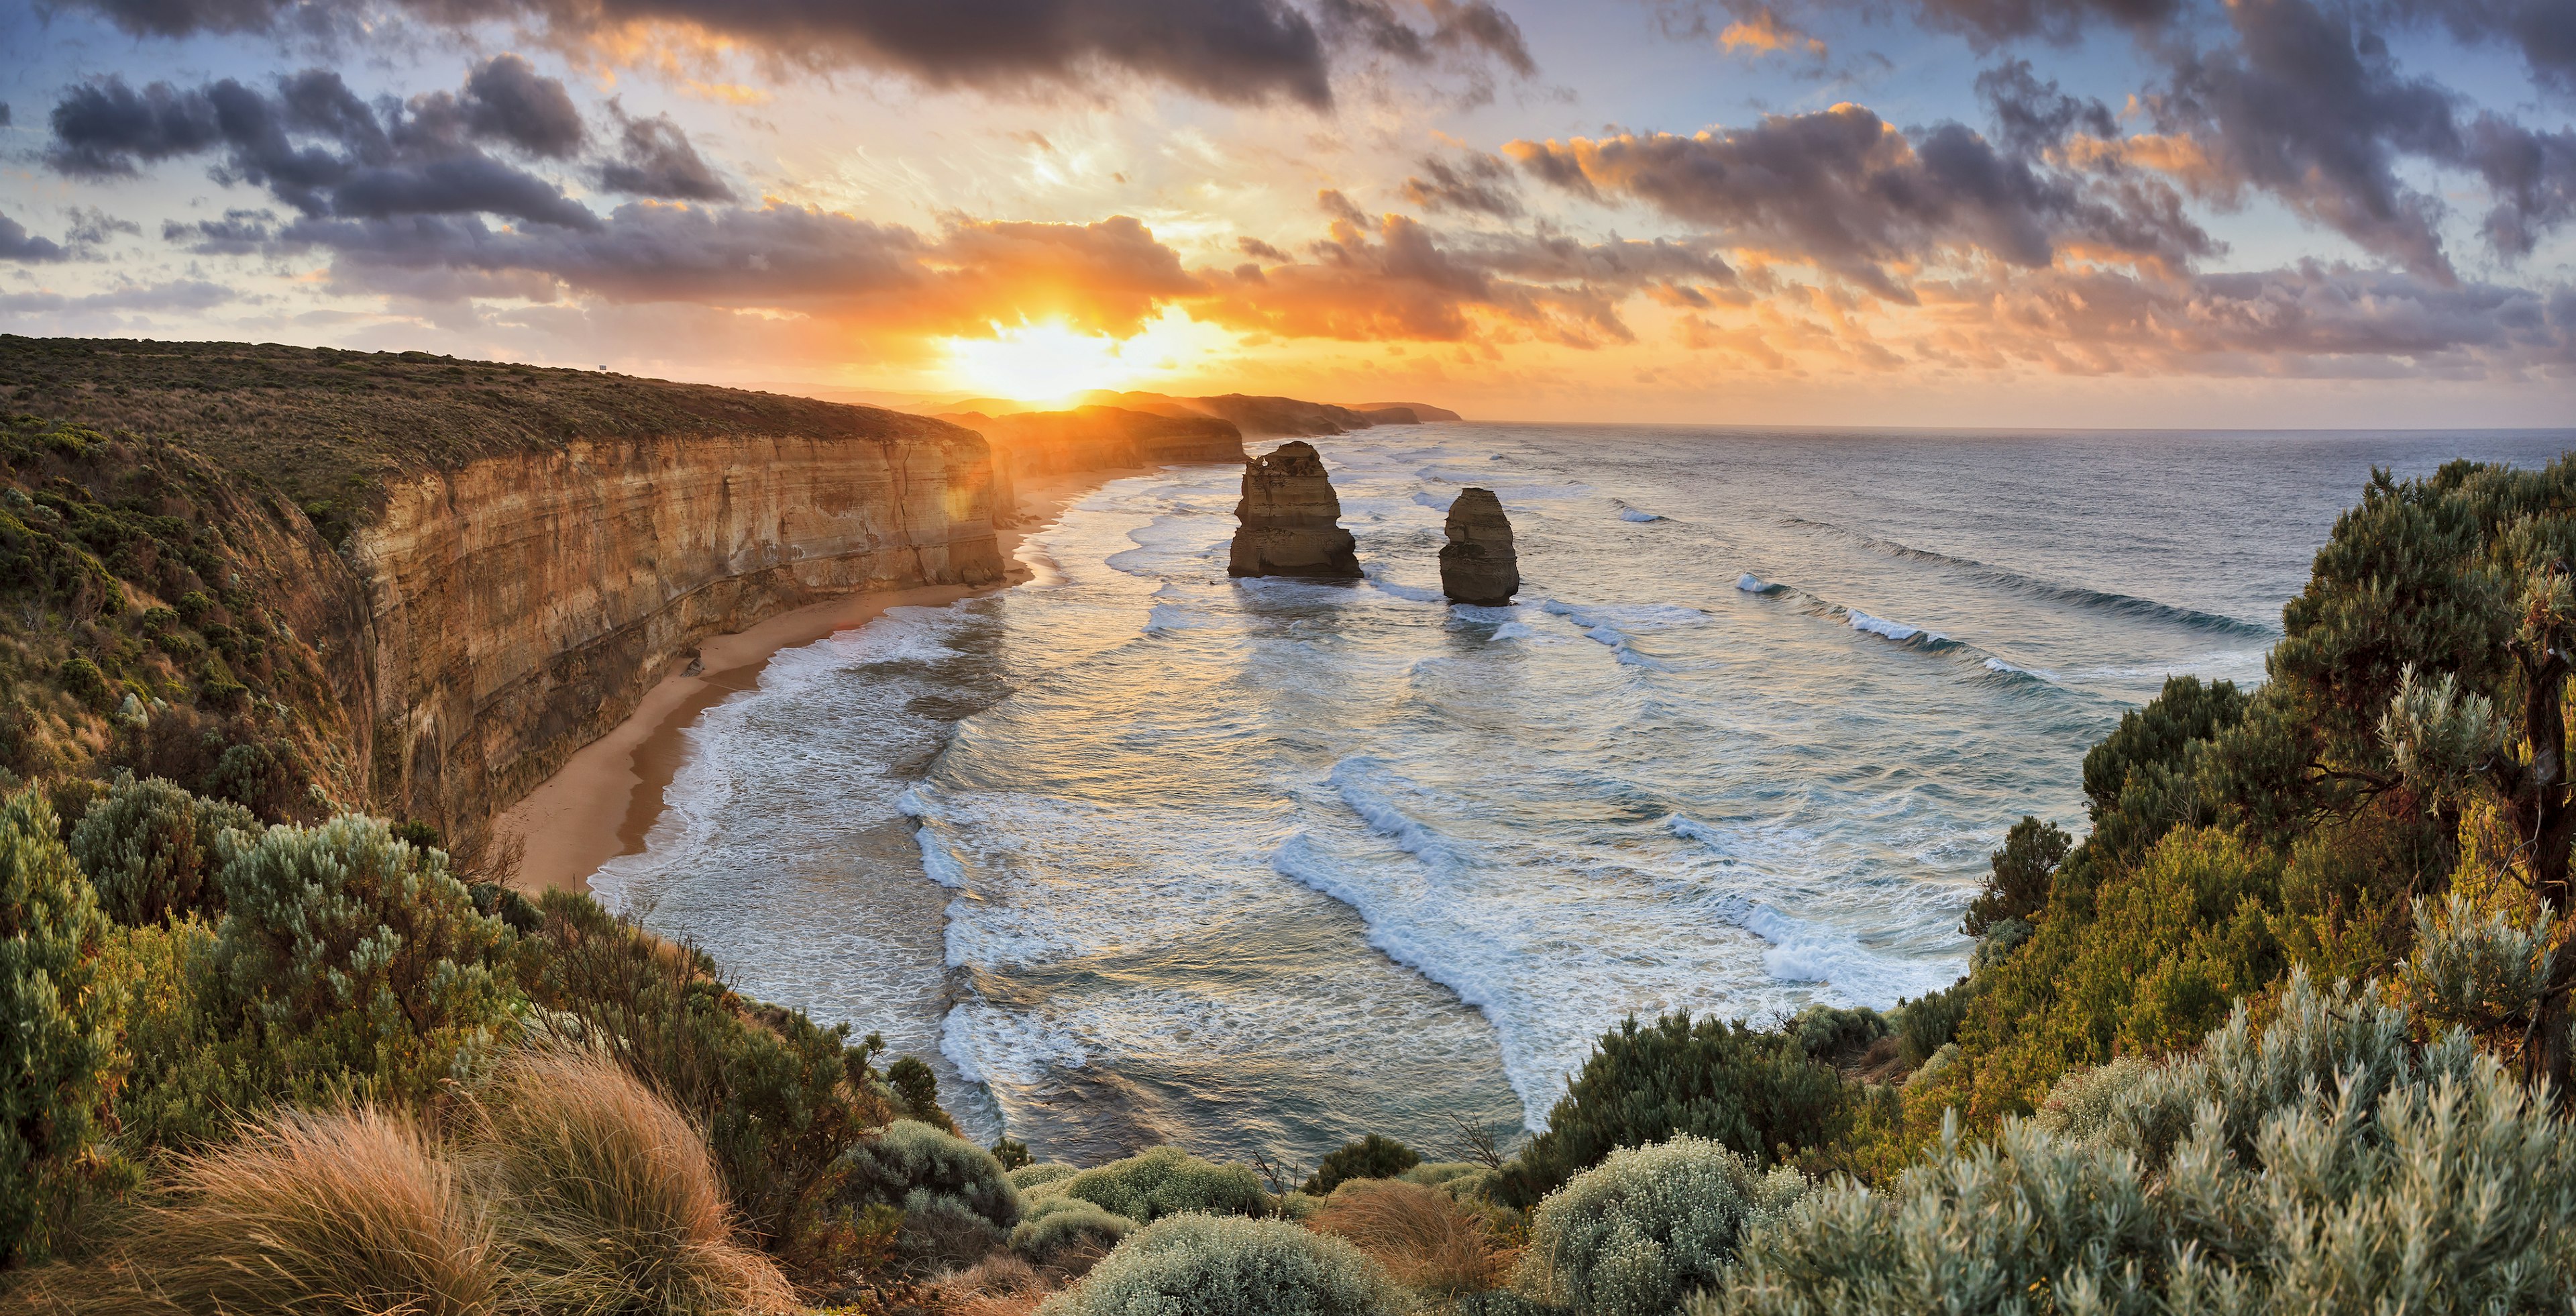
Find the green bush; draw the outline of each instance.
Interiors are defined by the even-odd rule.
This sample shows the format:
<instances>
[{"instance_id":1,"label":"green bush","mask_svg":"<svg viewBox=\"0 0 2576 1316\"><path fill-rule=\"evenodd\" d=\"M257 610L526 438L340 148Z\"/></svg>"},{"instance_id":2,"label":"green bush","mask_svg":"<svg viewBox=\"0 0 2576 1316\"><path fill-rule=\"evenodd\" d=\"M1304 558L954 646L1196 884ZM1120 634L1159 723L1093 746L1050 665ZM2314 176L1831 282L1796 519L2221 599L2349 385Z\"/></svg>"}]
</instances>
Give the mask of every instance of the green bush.
<instances>
[{"instance_id":1,"label":"green bush","mask_svg":"<svg viewBox=\"0 0 2576 1316\"><path fill-rule=\"evenodd\" d=\"M843 1203L853 1207L880 1204L898 1207L906 1213L901 1243L911 1256L961 1265L971 1263L1000 1245L1021 1216L1021 1198L997 1160L986 1150L942 1130L911 1119L901 1119L847 1148L837 1163Z\"/></svg>"},{"instance_id":2,"label":"green bush","mask_svg":"<svg viewBox=\"0 0 2576 1316\"><path fill-rule=\"evenodd\" d=\"M1811 1059L1796 1037L1708 1019L1695 1023L1677 1013L1642 1027L1632 1017L1604 1037L1550 1114L1550 1124L1503 1172L1498 1195L1505 1204L1525 1210L1618 1148L1642 1146L1686 1134L1740 1147L1766 1165L1779 1151L1822 1146L1849 1121L1845 1088L1835 1069Z\"/></svg>"},{"instance_id":3,"label":"green bush","mask_svg":"<svg viewBox=\"0 0 2576 1316\"><path fill-rule=\"evenodd\" d=\"M102 959L104 972L118 985L123 998L126 1077L115 1110L125 1138L140 1147L184 1151L212 1144L230 1134L241 1113L233 1109L243 1094L203 1005L210 991L214 930L193 917L168 923L116 929Z\"/></svg>"},{"instance_id":4,"label":"green bush","mask_svg":"<svg viewBox=\"0 0 2576 1316\"><path fill-rule=\"evenodd\" d=\"M1900 1000L1899 1007L1890 1014L1891 1025L1899 1040L1904 1061L1909 1067L1920 1067L1952 1040L1974 996L1973 979L1963 979L1949 988L1929 993L1912 1001Z\"/></svg>"},{"instance_id":5,"label":"green bush","mask_svg":"<svg viewBox=\"0 0 2576 1316\"><path fill-rule=\"evenodd\" d=\"M0 803L0 1265L46 1256L104 1136L120 996L100 974L98 960L112 924L99 912L93 889L59 839L59 826L43 793L30 787Z\"/></svg>"},{"instance_id":6,"label":"green bush","mask_svg":"<svg viewBox=\"0 0 2576 1316\"><path fill-rule=\"evenodd\" d=\"M57 679L62 688L81 704L93 710L104 711L110 704L112 692L100 667L88 657L74 656L62 661L57 670Z\"/></svg>"},{"instance_id":7,"label":"green bush","mask_svg":"<svg viewBox=\"0 0 2576 1316\"><path fill-rule=\"evenodd\" d=\"M1419 1156L1399 1141L1371 1133L1328 1154L1300 1190L1317 1197L1328 1195L1343 1182L1355 1179L1383 1179L1397 1177L1421 1163Z\"/></svg>"},{"instance_id":8,"label":"green bush","mask_svg":"<svg viewBox=\"0 0 2576 1316\"><path fill-rule=\"evenodd\" d=\"M218 877L226 857L224 832L238 832L246 845L262 830L250 811L227 801L201 799L171 781L121 774L106 796L89 807L72 830L70 849L98 889L101 906L110 917L129 926L168 921L191 913L215 918L223 909Z\"/></svg>"},{"instance_id":9,"label":"green bush","mask_svg":"<svg viewBox=\"0 0 2576 1316\"><path fill-rule=\"evenodd\" d=\"M438 852L422 852L394 839L380 820L346 814L316 828L276 826L232 859L221 875L227 907L212 950L209 1013L234 1067L256 1095L312 1101L362 1094L398 1101L423 1101L447 1082L468 1078L501 1040L522 1003L502 960L508 930L478 913Z\"/></svg>"},{"instance_id":10,"label":"green bush","mask_svg":"<svg viewBox=\"0 0 2576 1316\"><path fill-rule=\"evenodd\" d=\"M2006 920L2028 920L2046 907L2052 878L2073 847L2073 840L2064 830L2027 815L2009 831L2004 846L1993 852L1990 859L1991 875L1968 911L1961 931L1972 937L1983 937L1991 927Z\"/></svg>"},{"instance_id":11,"label":"green bush","mask_svg":"<svg viewBox=\"0 0 2576 1316\"><path fill-rule=\"evenodd\" d=\"M1080 1173L1065 1180L1060 1194L1092 1202L1114 1213L1148 1224L1169 1216L1188 1213L1262 1215L1270 1212L1272 1201L1252 1169L1237 1165L1220 1165L1195 1157L1176 1147L1166 1146Z\"/></svg>"},{"instance_id":12,"label":"green bush","mask_svg":"<svg viewBox=\"0 0 2576 1316\"><path fill-rule=\"evenodd\" d=\"M1025 1197L1034 1190L1059 1184L1079 1174L1079 1167L1057 1162L1040 1162L1009 1169L1007 1176L1015 1187L1021 1190Z\"/></svg>"},{"instance_id":13,"label":"green bush","mask_svg":"<svg viewBox=\"0 0 2576 1316\"><path fill-rule=\"evenodd\" d=\"M1188 1214L1162 1220L1130 1235L1077 1286L1056 1295L1038 1309L1040 1316L1396 1316L1411 1305L1375 1263L1347 1242L1283 1222Z\"/></svg>"},{"instance_id":14,"label":"green bush","mask_svg":"<svg viewBox=\"0 0 2576 1316\"><path fill-rule=\"evenodd\" d=\"M1398 1176L1403 1181L1439 1188L1461 1201L1484 1202L1491 1200L1500 1180L1499 1171L1489 1166L1474 1162L1430 1162L1418 1165Z\"/></svg>"},{"instance_id":15,"label":"green bush","mask_svg":"<svg viewBox=\"0 0 2576 1316\"><path fill-rule=\"evenodd\" d=\"M1794 1203L1807 1184L1794 1170L1779 1168L1766 1177L1753 1161L1714 1142L1685 1135L1657 1145L1620 1150L1546 1198L1533 1215L1521 1286L1541 1300L1571 1308L1579 1316L1661 1316L1720 1278L1746 1228Z\"/></svg>"},{"instance_id":16,"label":"green bush","mask_svg":"<svg viewBox=\"0 0 2576 1316\"><path fill-rule=\"evenodd\" d=\"M1699 1311L1771 1316L1947 1310L2205 1313L2563 1311L2576 1296L2576 1126L2527 1091L2456 1029L2419 1044L2416 1020L2352 987L2324 990L2293 976L2272 1022L2258 1029L2243 1006L2194 1055L2163 1064L2128 1061L2061 1081L2036 1120L2008 1120L1992 1142L1954 1143L1885 1192L1832 1183L1744 1239L1740 1267Z\"/></svg>"},{"instance_id":17,"label":"green bush","mask_svg":"<svg viewBox=\"0 0 2576 1316\"><path fill-rule=\"evenodd\" d=\"M1831 1063L1858 1056L1891 1031L1885 1016L1867 1007L1840 1008L1818 1003L1808 1007L1790 1020L1786 1030L1796 1037L1808 1057Z\"/></svg>"},{"instance_id":18,"label":"green bush","mask_svg":"<svg viewBox=\"0 0 2576 1316\"><path fill-rule=\"evenodd\" d=\"M1035 1204L1011 1232L1008 1241L1011 1251L1034 1263L1044 1264L1074 1249L1092 1249L1105 1253L1140 1226L1133 1220L1081 1199L1055 1196Z\"/></svg>"}]
</instances>

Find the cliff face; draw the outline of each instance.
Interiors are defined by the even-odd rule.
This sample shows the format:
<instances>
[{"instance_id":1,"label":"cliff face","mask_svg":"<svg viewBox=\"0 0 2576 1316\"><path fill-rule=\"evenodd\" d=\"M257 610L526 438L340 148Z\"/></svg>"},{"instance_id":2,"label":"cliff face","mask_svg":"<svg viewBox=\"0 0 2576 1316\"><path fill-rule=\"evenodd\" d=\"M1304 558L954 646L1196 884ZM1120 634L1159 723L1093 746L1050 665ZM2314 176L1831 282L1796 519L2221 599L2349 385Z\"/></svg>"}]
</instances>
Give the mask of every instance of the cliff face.
<instances>
[{"instance_id":1,"label":"cliff face","mask_svg":"<svg viewBox=\"0 0 2576 1316\"><path fill-rule=\"evenodd\" d=\"M557 451L494 457L393 482L381 518L357 534L350 551L374 594L376 682L375 794L382 808L438 824L454 844L472 849L490 817L550 775L572 752L620 722L654 683L705 639L835 594L929 583L996 584L1004 571L991 530L993 471L985 444L969 432L930 422L937 432L876 440L761 437L571 441Z\"/></svg>"},{"instance_id":2,"label":"cliff face","mask_svg":"<svg viewBox=\"0 0 2576 1316\"><path fill-rule=\"evenodd\" d=\"M28 582L24 632L0 627L0 766L88 775L128 764L281 816L351 806L434 824L460 852L476 852L492 818L633 709L646 690L707 638L840 593L926 584L997 584L1004 574L992 527L998 476L983 438L938 420L779 395L407 353L367 354L243 344L0 338L0 391L95 436L31 429L0 448L0 567L20 540L44 550L45 582ZM19 602L16 578L0 571L0 601Z\"/></svg>"},{"instance_id":3,"label":"cliff face","mask_svg":"<svg viewBox=\"0 0 2576 1316\"><path fill-rule=\"evenodd\" d=\"M1293 440L1245 465L1241 499L1236 510L1239 525L1230 547L1229 574L1233 576L1288 576L1354 580L1363 574L1356 560L1354 535L1338 525L1339 503L1319 454L1311 445Z\"/></svg>"}]
</instances>

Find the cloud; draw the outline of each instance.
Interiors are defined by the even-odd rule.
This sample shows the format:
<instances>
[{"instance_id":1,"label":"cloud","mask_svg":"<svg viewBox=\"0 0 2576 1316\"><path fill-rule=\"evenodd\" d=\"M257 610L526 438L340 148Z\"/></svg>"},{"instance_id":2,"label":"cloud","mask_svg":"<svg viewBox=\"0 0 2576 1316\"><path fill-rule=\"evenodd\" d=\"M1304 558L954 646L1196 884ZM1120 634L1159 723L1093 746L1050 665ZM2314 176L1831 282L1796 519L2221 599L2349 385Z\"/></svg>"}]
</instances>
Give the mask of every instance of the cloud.
<instances>
[{"instance_id":1,"label":"cloud","mask_svg":"<svg viewBox=\"0 0 2576 1316\"><path fill-rule=\"evenodd\" d=\"M181 246L197 254L237 256L260 252L276 240L276 215L271 210L228 209L221 219L189 222L165 221L160 232L164 241Z\"/></svg>"},{"instance_id":2,"label":"cloud","mask_svg":"<svg viewBox=\"0 0 2576 1316\"><path fill-rule=\"evenodd\" d=\"M1410 204L1433 213L1451 210L1480 213L1507 220L1520 214L1523 209L1508 165L1498 157L1482 152L1467 152L1453 165L1436 155L1424 156L1419 163L1429 177L1409 176L1400 191Z\"/></svg>"},{"instance_id":3,"label":"cloud","mask_svg":"<svg viewBox=\"0 0 2576 1316\"><path fill-rule=\"evenodd\" d=\"M1536 70L1516 23L1488 0L1406 0L1401 10L1389 0L1312 0L1318 16L1282 0L812 0L213 0L68 0L137 35L175 37L200 32L276 31L315 27L365 30L390 14L449 28L504 22L567 41L593 40L659 25L693 30L718 43L743 45L809 67L865 66L904 74L931 86L1024 93L1033 84L1080 87L1119 77L1141 78L1224 103L1287 101L1318 107L1331 105L1334 46L1348 46L1417 63L1494 61L1526 77Z\"/></svg>"},{"instance_id":4,"label":"cloud","mask_svg":"<svg viewBox=\"0 0 2576 1316\"><path fill-rule=\"evenodd\" d=\"M1325 208L1332 217L1325 237L1307 245L1307 259L1293 260L1270 245L1245 241L1244 250L1276 261L1206 276L1207 296L1188 304L1192 315L1258 334L1353 341L1462 342L1533 337L1583 349L1634 338L1616 312L1621 302L1646 289L1733 284L1736 275L1724 262L1705 250L1675 242L1583 242L1560 235L1500 234L1444 235L1413 218L1392 213L1369 222L1335 194L1326 194Z\"/></svg>"},{"instance_id":5,"label":"cloud","mask_svg":"<svg viewBox=\"0 0 2576 1316\"><path fill-rule=\"evenodd\" d=\"M598 178L604 188L639 196L681 200L733 200L736 194L695 151L682 130L665 114L648 119L630 119L614 101L610 107L621 123L620 156L602 163Z\"/></svg>"},{"instance_id":6,"label":"cloud","mask_svg":"<svg viewBox=\"0 0 2576 1316\"><path fill-rule=\"evenodd\" d=\"M524 59L505 53L471 70L461 91L368 102L351 91L334 71L312 69L280 78L269 91L228 79L186 90L157 82L138 91L116 76L70 88L53 110L54 139L45 160L60 173L90 177L132 175L149 162L220 152L212 175L220 182L256 185L308 219L387 220L418 216L490 215L537 225L580 230L598 229L599 217L564 193L561 184L493 155L487 146L541 158L568 159L591 139L561 82L537 76ZM667 116L635 120L610 103L619 129L614 152L593 162L589 170L603 187L637 196L692 201L730 200L735 194ZM200 240L223 244L235 239L215 234Z\"/></svg>"},{"instance_id":7,"label":"cloud","mask_svg":"<svg viewBox=\"0 0 2576 1316\"><path fill-rule=\"evenodd\" d=\"M2034 277L1924 284L1924 312L1941 327L1921 344L1926 357L1972 367L2032 361L2069 373L2196 373L2403 376L2492 374L2536 369L2559 374L2576 367L2576 291L2437 281L2400 271L2358 269L2341 263L2307 262L2287 268L2159 280L2110 270L2054 271Z\"/></svg>"},{"instance_id":8,"label":"cloud","mask_svg":"<svg viewBox=\"0 0 2576 1316\"><path fill-rule=\"evenodd\" d=\"M2020 267L2044 267L2070 246L2129 260L2180 263L2215 246L2163 189L2131 180L2098 187L1996 149L1988 140L1959 124L1943 124L1910 138L1863 107L1847 103L1806 115L1770 115L1753 127L1683 136L1659 132L1557 142L1512 141L1504 150L1535 177L1564 190L1605 201L1642 204L1733 245L1810 263L1892 300L1908 298L1900 269L1940 258L1982 255Z\"/></svg>"},{"instance_id":9,"label":"cloud","mask_svg":"<svg viewBox=\"0 0 2576 1316\"><path fill-rule=\"evenodd\" d=\"M0 214L0 260L27 263L52 263L67 259L71 254L64 246L48 239L31 235L20 222Z\"/></svg>"},{"instance_id":10,"label":"cloud","mask_svg":"<svg viewBox=\"0 0 2576 1316\"><path fill-rule=\"evenodd\" d=\"M205 280L187 279L148 285L134 285L107 292L77 296L43 292L0 295L0 313L49 316L122 311L203 311L239 300L240 294L231 289Z\"/></svg>"}]
</instances>

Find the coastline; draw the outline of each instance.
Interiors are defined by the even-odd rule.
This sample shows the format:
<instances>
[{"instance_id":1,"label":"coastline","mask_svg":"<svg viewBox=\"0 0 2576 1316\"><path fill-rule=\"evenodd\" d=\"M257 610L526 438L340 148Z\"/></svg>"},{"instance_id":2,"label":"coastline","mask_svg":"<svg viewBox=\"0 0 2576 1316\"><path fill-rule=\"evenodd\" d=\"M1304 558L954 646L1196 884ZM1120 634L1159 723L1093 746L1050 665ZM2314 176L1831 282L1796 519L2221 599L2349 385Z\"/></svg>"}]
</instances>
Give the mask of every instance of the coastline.
<instances>
[{"instance_id":1,"label":"coastline","mask_svg":"<svg viewBox=\"0 0 2576 1316\"><path fill-rule=\"evenodd\" d=\"M944 606L966 597L1013 587L1031 578L1016 552L1028 536L1055 523L1072 504L1113 479L1141 473L1151 468L1121 468L1058 474L1028 479L1017 488L1016 525L995 530L1000 554L1012 564L1004 584L984 588L941 584L844 596L768 618L747 630L712 638L700 647L695 672L675 668L646 695L628 719L576 752L555 774L491 822L490 854L520 847L509 885L530 894L554 887L587 892L589 876L615 857L643 851L646 835L663 810L666 791L686 755L685 731L706 710L738 691L753 689L775 653L863 626L893 606Z\"/></svg>"}]
</instances>

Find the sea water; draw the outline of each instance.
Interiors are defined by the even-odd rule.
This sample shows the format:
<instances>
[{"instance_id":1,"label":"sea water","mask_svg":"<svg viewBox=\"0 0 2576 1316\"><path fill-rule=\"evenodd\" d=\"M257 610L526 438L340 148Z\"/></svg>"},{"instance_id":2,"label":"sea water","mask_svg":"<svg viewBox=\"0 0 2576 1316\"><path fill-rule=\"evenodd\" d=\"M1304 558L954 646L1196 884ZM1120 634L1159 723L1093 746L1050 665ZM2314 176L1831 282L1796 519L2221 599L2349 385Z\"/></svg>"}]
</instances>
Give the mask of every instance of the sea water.
<instances>
[{"instance_id":1,"label":"sea water","mask_svg":"<svg viewBox=\"0 0 2576 1316\"><path fill-rule=\"evenodd\" d=\"M593 878L610 903L709 948L746 991L852 1025L932 1062L969 1132L1084 1162L1171 1140L1210 1154L1302 1163L1364 1131L1450 1152L1472 1125L1505 1137L1538 1126L1605 1028L1671 1011L1771 1022L1816 1002L1883 1007L1950 983L1966 968L1961 914L2004 831L2026 814L2082 831L2081 757L2172 673L2253 684L2316 549L2377 465L2414 476L2458 456L2537 465L2576 445L2576 434L1836 433L1469 424L1378 429L1319 440L1368 578L1351 584L1227 578L1238 468L1182 466L1107 484L1022 548L1031 582L940 609L910 608L773 660L758 686L705 713L645 848ZM1448 606L1436 588L1444 509L1465 486L1492 488L1513 520L1524 586L1513 607Z\"/></svg>"}]
</instances>

